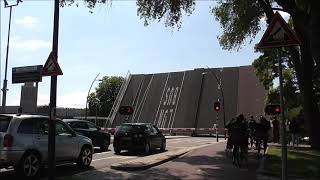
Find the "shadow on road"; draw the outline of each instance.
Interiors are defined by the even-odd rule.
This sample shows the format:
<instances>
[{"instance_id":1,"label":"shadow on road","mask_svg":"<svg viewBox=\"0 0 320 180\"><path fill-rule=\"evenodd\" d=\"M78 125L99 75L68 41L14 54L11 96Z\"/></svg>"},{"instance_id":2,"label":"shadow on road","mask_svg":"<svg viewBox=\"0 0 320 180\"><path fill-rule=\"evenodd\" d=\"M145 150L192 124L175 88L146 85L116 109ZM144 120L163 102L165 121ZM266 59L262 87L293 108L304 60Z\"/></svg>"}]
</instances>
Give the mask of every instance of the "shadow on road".
<instances>
[{"instance_id":1,"label":"shadow on road","mask_svg":"<svg viewBox=\"0 0 320 180\"><path fill-rule=\"evenodd\" d=\"M156 149L157 150L153 150L148 154L146 154L141 151L120 151L122 152L118 155L121 156L134 156L143 157L152 155L164 153L168 151L168 150L163 151Z\"/></svg>"}]
</instances>

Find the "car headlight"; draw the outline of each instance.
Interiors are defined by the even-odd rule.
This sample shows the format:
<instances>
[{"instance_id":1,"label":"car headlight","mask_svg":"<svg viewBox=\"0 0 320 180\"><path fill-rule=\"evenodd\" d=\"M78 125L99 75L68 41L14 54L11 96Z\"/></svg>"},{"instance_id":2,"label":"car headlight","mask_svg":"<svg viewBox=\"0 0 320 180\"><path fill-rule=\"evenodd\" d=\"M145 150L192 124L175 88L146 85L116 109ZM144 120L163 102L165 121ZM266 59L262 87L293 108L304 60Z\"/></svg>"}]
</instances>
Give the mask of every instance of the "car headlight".
<instances>
[{"instance_id":1,"label":"car headlight","mask_svg":"<svg viewBox=\"0 0 320 180\"><path fill-rule=\"evenodd\" d=\"M143 137L143 135L141 134L137 135L140 137Z\"/></svg>"},{"instance_id":2,"label":"car headlight","mask_svg":"<svg viewBox=\"0 0 320 180\"><path fill-rule=\"evenodd\" d=\"M133 137L136 138L139 136L136 134L135 133Z\"/></svg>"}]
</instances>

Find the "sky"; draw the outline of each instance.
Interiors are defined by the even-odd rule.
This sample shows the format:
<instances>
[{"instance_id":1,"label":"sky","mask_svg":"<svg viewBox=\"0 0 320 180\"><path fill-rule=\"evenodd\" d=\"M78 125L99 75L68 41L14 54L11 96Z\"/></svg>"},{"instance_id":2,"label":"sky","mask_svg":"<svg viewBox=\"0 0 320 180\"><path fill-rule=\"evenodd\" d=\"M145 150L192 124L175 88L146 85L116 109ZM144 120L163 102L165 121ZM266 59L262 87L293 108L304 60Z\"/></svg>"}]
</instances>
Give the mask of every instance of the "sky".
<instances>
[{"instance_id":1,"label":"sky","mask_svg":"<svg viewBox=\"0 0 320 180\"><path fill-rule=\"evenodd\" d=\"M111 5L98 5L91 14L81 1L79 7L74 6L61 8L60 13L58 62L63 72L63 76L58 76L57 97L57 107L80 108L85 107L87 93L92 82L99 72L98 80L104 76L125 76L129 70L131 74L152 73L191 70L196 68L217 67L229 67L251 65L253 60L260 55L254 52L254 44L258 43L265 29L265 25L262 26L262 30L251 43L247 42L239 51L231 51L223 50L218 41L217 36L221 35L222 29L210 11L215 2L209 1L196 1L195 12L190 16L183 16L182 27L178 30L165 27L163 22L154 22L148 26L144 26L144 21L137 16L137 7L134 0L115 1ZM13 8L9 52L7 105L20 105L21 84L11 84L12 67L36 65L44 65L52 48L53 14L53 1L24 0L19 6ZM1 8L1 89L3 84L7 34L8 30L9 8L4 9L2 0ZM44 77L39 84L38 95L38 105L49 105L50 93L50 77ZM96 81L91 91L99 85Z\"/></svg>"}]
</instances>

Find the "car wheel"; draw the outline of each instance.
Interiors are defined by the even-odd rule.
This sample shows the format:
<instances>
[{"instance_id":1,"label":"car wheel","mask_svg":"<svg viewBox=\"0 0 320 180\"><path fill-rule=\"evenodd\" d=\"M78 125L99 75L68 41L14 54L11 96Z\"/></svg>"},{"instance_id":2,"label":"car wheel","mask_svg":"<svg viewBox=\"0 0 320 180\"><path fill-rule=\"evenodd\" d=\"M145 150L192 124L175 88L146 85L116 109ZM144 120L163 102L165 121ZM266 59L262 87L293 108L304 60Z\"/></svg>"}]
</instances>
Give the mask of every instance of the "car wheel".
<instances>
[{"instance_id":1,"label":"car wheel","mask_svg":"<svg viewBox=\"0 0 320 180\"><path fill-rule=\"evenodd\" d=\"M122 150L114 147L114 151L116 155L119 155L121 151Z\"/></svg>"},{"instance_id":2,"label":"car wheel","mask_svg":"<svg viewBox=\"0 0 320 180\"><path fill-rule=\"evenodd\" d=\"M17 168L18 173L23 176L29 178L37 176L39 174L41 167L41 160L39 155L35 152L27 152L22 158L18 167Z\"/></svg>"},{"instance_id":3,"label":"car wheel","mask_svg":"<svg viewBox=\"0 0 320 180\"><path fill-rule=\"evenodd\" d=\"M160 150L163 151L165 151L166 147L166 141L164 140L163 139L162 144Z\"/></svg>"},{"instance_id":4,"label":"car wheel","mask_svg":"<svg viewBox=\"0 0 320 180\"><path fill-rule=\"evenodd\" d=\"M103 144L100 146L100 150L103 151L107 151L109 147L110 143L109 144L109 140L105 140Z\"/></svg>"},{"instance_id":5,"label":"car wheel","mask_svg":"<svg viewBox=\"0 0 320 180\"><path fill-rule=\"evenodd\" d=\"M78 158L77 165L84 168L89 167L92 161L92 148L89 147L91 146L84 146L82 149Z\"/></svg>"},{"instance_id":6,"label":"car wheel","mask_svg":"<svg viewBox=\"0 0 320 180\"><path fill-rule=\"evenodd\" d=\"M148 143L145 144L144 153L146 154L150 154L150 144Z\"/></svg>"}]
</instances>

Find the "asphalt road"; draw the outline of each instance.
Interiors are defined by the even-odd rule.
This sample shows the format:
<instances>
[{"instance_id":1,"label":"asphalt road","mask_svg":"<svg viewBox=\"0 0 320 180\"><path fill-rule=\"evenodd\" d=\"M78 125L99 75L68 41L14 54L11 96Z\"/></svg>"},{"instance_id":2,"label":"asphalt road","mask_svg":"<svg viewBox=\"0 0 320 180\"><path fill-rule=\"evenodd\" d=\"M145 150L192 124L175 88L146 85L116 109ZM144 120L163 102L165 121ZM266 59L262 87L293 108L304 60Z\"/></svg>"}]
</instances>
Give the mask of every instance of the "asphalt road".
<instances>
[{"instance_id":1,"label":"asphalt road","mask_svg":"<svg viewBox=\"0 0 320 180\"><path fill-rule=\"evenodd\" d=\"M86 171L92 169L96 169L109 168L113 163L117 163L138 158L145 155L137 153L130 153L126 151L122 151L120 155L115 155L113 151L113 147L114 146L110 145L109 150L105 152L101 152L97 149L93 156L93 160L89 169L80 169L74 164L67 164L56 168L56 177L62 176L71 175ZM182 138L167 139L167 151L172 151L183 148L190 147L196 147L202 145L208 144L212 144L216 143L216 138L212 137L184 137ZM12 170L0 170L0 179L2 180L11 179L16 177ZM159 150L151 152L154 154L159 153L163 153ZM47 173L43 172L41 176L45 177ZM221 138L220 141L225 140Z\"/></svg>"}]
</instances>

